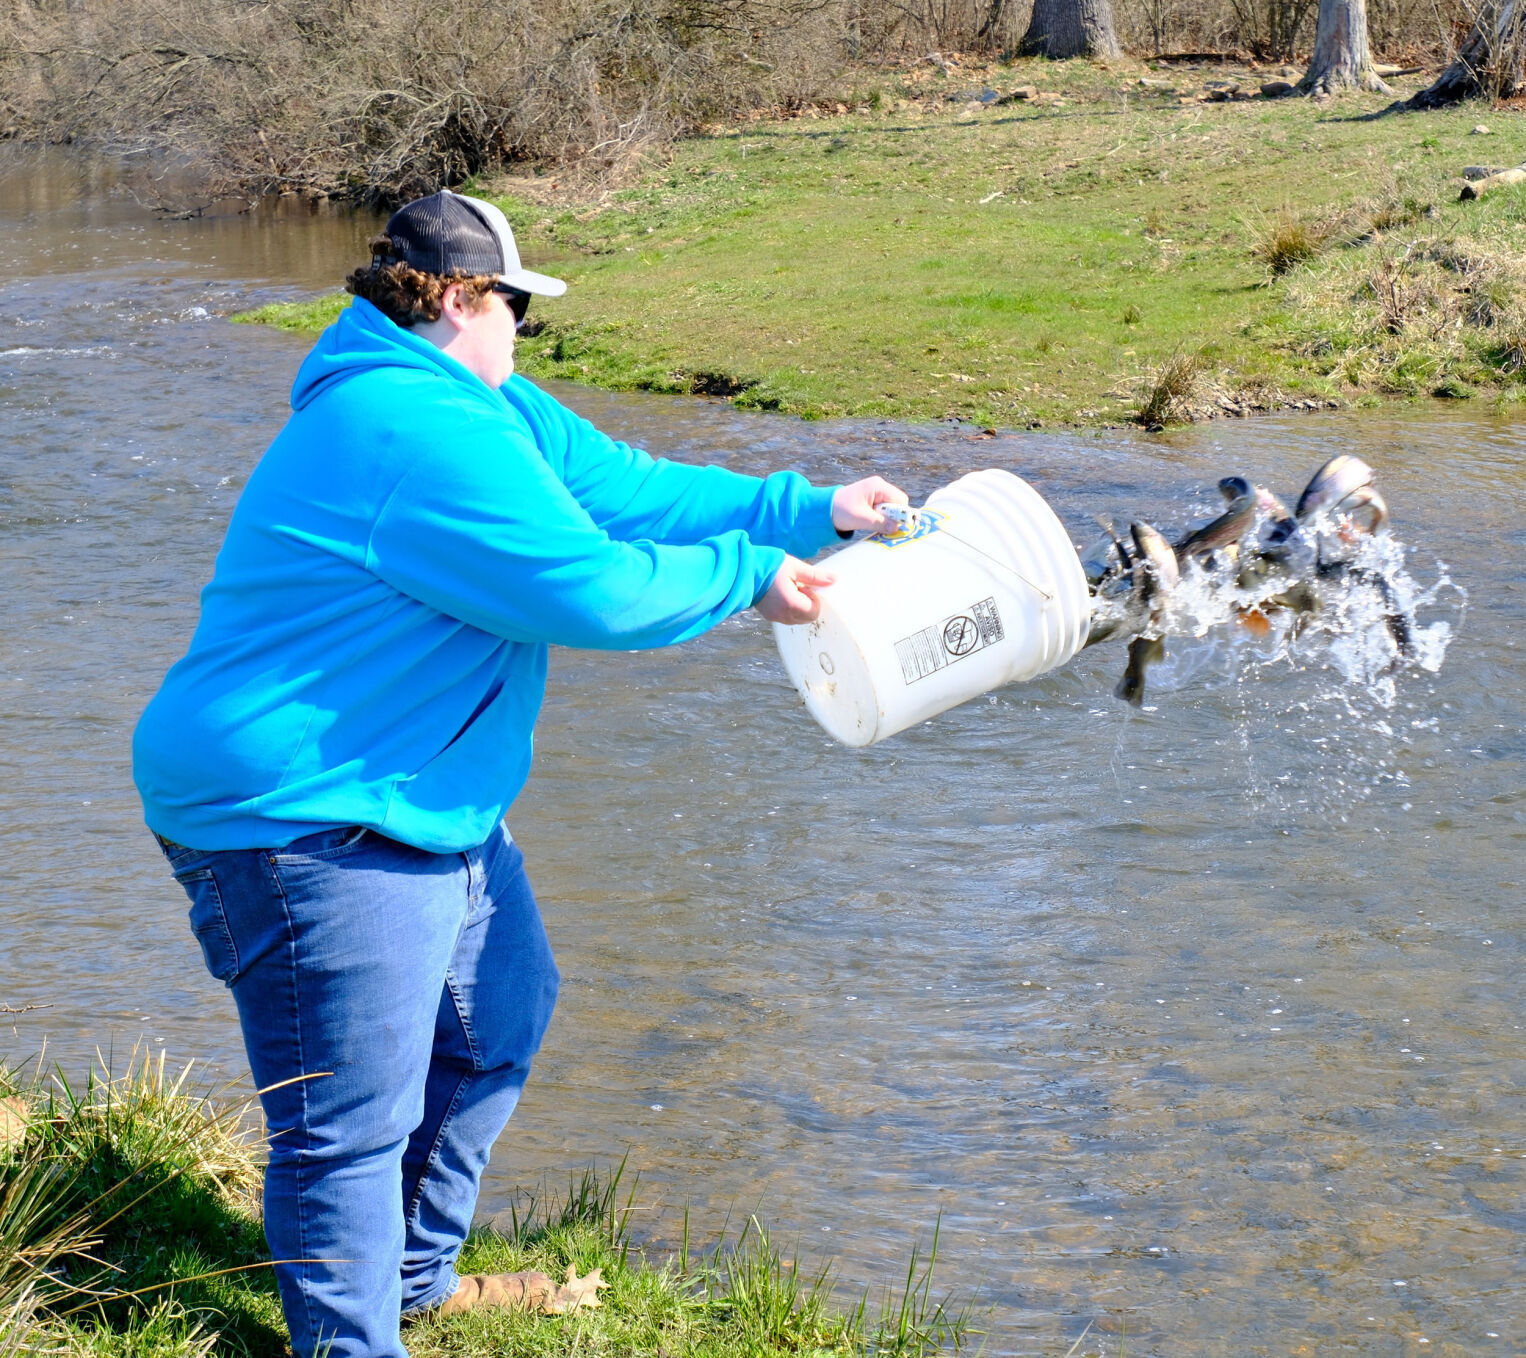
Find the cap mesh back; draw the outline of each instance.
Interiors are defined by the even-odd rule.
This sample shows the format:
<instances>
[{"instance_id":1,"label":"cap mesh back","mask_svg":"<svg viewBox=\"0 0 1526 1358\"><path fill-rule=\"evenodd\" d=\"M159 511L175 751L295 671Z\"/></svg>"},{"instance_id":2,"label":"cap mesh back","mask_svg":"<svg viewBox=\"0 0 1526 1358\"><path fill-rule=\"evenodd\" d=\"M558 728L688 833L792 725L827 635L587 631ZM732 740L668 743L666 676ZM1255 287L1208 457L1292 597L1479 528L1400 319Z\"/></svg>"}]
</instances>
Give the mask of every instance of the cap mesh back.
<instances>
[{"instance_id":1,"label":"cap mesh back","mask_svg":"<svg viewBox=\"0 0 1526 1358\"><path fill-rule=\"evenodd\" d=\"M505 270L503 254L496 235L459 196L442 191L401 207L388 221L385 233L392 239L394 256L421 271L445 276L458 270L468 274L499 274Z\"/></svg>"}]
</instances>

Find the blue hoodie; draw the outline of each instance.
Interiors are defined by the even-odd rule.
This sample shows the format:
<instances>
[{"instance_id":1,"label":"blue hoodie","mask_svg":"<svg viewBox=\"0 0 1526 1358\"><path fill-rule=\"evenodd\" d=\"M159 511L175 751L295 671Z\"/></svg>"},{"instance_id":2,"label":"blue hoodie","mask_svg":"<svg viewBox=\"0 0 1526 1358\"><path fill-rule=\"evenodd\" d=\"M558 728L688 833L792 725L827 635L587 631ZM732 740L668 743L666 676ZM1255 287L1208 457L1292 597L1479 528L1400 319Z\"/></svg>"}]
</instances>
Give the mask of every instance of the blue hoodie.
<instances>
[{"instance_id":1,"label":"blue hoodie","mask_svg":"<svg viewBox=\"0 0 1526 1358\"><path fill-rule=\"evenodd\" d=\"M254 470L233 514L187 655L172 667L134 732L134 774L150 828L169 840L206 850L277 846L321 830L357 823L431 852L457 852L483 843L521 789L530 768L532 730L543 696L548 643L605 650L657 647L695 637L753 602L767 589L787 552L804 558L832 540L831 494L786 471L761 479L658 460L605 436L517 374L496 391L440 350L358 299L321 337L300 368L292 393L293 415Z\"/></svg>"}]
</instances>

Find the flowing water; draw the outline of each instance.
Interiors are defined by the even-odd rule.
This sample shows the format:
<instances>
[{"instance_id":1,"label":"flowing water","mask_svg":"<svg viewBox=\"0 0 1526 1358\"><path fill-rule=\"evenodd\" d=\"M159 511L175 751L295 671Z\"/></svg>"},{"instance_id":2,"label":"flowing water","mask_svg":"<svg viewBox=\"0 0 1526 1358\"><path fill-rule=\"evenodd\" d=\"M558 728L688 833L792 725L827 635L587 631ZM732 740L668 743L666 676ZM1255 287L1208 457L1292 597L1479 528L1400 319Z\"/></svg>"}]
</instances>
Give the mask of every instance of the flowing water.
<instances>
[{"instance_id":1,"label":"flowing water","mask_svg":"<svg viewBox=\"0 0 1526 1358\"><path fill-rule=\"evenodd\" d=\"M502 1211L517 1186L628 1153L644 1184L640 1234L670 1241L685 1203L701 1236L756 1211L809 1260L836 1258L845 1296L893 1275L942 1214L940 1285L977 1300L990 1354L1061 1354L1089 1323L1081 1353L1526 1353L1526 932L1521 925L1526 841L1524 423L1482 405L1268 419L1177 432L974 436L967 429L789 421L702 402L560 389L557 394L607 429L660 452L759 472L790 464L823 482L883 471L919 497L966 469L1003 465L1031 479L1085 540L1096 512L1180 525L1216 510L1215 479L1242 472L1292 497L1321 460L1346 450L1375 465L1433 633L1432 664L1387 675L1328 642L1269 659L1215 638L1174 646L1140 712L1111 698L1124 649L1099 645L1040 682L990 695L863 753L835 747L810 721L752 615L679 649L628 656L556 652L534 774L510 821L526 851L565 975L564 998L528 1092L494 1158L482 1206ZM188 637L227 515L251 466L280 424L302 341L220 319L229 310L331 284L356 259L373 222L328 212L157 223L89 166L13 160L0 182L0 812L3 1053L15 1061L42 1048L68 1071L140 1043L236 1077L243 1063L230 999L203 972L179 894L141 823L127 760L131 724Z\"/></svg>"}]
</instances>

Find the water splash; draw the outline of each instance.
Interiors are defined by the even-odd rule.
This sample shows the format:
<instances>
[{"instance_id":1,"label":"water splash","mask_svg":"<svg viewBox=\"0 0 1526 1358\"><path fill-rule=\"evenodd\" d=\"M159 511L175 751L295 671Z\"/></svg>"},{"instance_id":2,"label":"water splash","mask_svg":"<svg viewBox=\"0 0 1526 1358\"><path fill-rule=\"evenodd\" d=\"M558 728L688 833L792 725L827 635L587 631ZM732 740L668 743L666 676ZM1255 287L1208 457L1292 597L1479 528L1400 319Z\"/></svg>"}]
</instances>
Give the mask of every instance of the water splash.
<instances>
[{"instance_id":1,"label":"water splash","mask_svg":"<svg viewBox=\"0 0 1526 1358\"><path fill-rule=\"evenodd\" d=\"M1388 532L1356 541L1344 561L1330 562L1315 577L1317 607L1298 609L1279 604L1263 588L1218 590L1205 573L1184 582L1183 596L1167 623L1182 630L1167 639L1167 657L1151 674L1152 688L1179 692L1191 686L1232 687L1238 742L1246 765L1241 791L1257 813L1297 825L1312 817L1357 824L1375 796L1398 804L1410 786L1409 768L1440 740L1431 675L1438 673L1467 610L1467 594L1440 561L1418 579L1411 551L1398 537ZM1244 626L1244 618L1256 615L1267 625Z\"/></svg>"},{"instance_id":2,"label":"water splash","mask_svg":"<svg viewBox=\"0 0 1526 1358\"><path fill-rule=\"evenodd\" d=\"M1406 671L1438 672L1466 609L1467 595L1438 560L1432 582L1423 585L1410 568L1408 547L1392 532L1353 535L1317 518L1276 554L1249 550L1258 539L1264 544L1265 520L1259 523L1239 560L1224 554L1185 563L1180 582L1153 617L1145 634L1163 638L1166 656L1151 667L1148 685L1153 692L1179 692L1195 684L1236 684L1278 667L1335 678L1335 691L1391 709L1399 698L1399 680ZM1099 600L1098 615L1121 614L1133 606L1129 599Z\"/></svg>"}]
</instances>

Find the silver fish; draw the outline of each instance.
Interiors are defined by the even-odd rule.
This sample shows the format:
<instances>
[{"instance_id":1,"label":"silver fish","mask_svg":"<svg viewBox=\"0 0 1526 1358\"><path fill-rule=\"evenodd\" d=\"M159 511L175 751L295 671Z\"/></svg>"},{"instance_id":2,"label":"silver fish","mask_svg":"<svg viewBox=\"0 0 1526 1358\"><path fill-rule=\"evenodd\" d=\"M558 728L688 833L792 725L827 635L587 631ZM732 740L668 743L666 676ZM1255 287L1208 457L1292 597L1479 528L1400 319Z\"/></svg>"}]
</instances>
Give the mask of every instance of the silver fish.
<instances>
[{"instance_id":1,"label":"silver fish","mask_svg":"<svg viewBox=\"0 0 1526 1358\"><path fill-rule=\"evenodd\" d=\"M1149 524L1136 520L1129 529L1138 559L1134 572L1133 604L1136 615L1142 618L1142 626L1130 643L1126 668L1114 691L1117 697L1137 707L1143 703L1147 668L1164 655L1164 644L1161 633L1170 596L1180 582L1180 569L1175 550L1163 536Z\"/></svg>"},{"instance_id":2,"label":"silver fish","mask_svg":"<svg viewBox=\"0 0 1526 1358\"><path fill-rule=\"evenodd\" d=\"M1374 471L1359 458L1340 454L1319 468L1299 499L1297 517L1305 539L1312 545L1315 570L1323 575L1353 558L1362 539L1385 529L1389 517L1386 503L1373 484Z\"/></svg>"},{"instance_id":3,"label":"silver fish","mask_svg":"<svg viewBox=\"0 0 1526 1358\"><path fill-rule=\"evenodd\" d=\"M1373 468L1353 455L1341 454L1330 459L1318 469L1305 488L1297 504L1295 513L1298 520L1305 521L1322 511L1336 509L1349 497L1362 488L1371 486L1374 476Z\"/></svg>"},{"instance_id":4,"label":"silver fish","mask_svg":"<svg viewBox=\"0 0 1526 1358\"><path fill-rule=\"evenodd\" d=\"M1297 515L1302 524L1318 518L1316 576L1326 580L1343 576L1363 583L1376 590L1383 604L1386 624L1401 659L1409 660L1415 653L1415 623L1389 580L1381 572L1350 564L1361 539L1385 531L1389 520L1388 504L1374 486L1374 471L1366 463L1350 455L1339 455L1320 467L1300 498Z\"/></svg>"},{"instance_id":5,"label":"silver fish","mask_svg":"<svg viewBox=\"0 0 1526 1358\"><path fill-rule=\"evenodd\" d=\"M1098 521L1108 536L1082 555L1083 565L1094 600L1089 632L1085 645L1089 646L1114 637L1132 625L1130 604L1133 591L1133 572L1137 564L1136 555L1126 535L1120 536L1110 518L1098 516Z\"/></svg>"},{"instance_id":6,"label":"silver fish","mask_svg":"<svg viewBox=\"0 0 1526 1358\"><path fill-rule=\"evenodd\" d=\"M1255 485L1243 476L1229 476L1218 481L1218 489L1233 506L1242 506L1248 500L1253 501L1255 513L1253 542L1248 537L1238 552L1237 582L1241 590L1254 590L1285 565L1294 553L1299 525L1295 517L1274 493L1264 487Z\"/></svg>"},{"instance_id":7,"label":"silver fish","mask_svg":"<svg viewBox=\"0 0 1526 1358\"><path fill-rule=\"evenodd\" d=\"M1254 486L1258 517L1257 544L1260 551L1274 556L1284 551L1298 529L1298 522L1295 516L1274 493L1264 487Z\"/></svg>"},{"instance_id":8,"label":"silver fish","mask_svg":"<svg viewBox=\"0 0 1526 1358\"><path fill-rule=\"evenodd\" d=\"M1145 677L1149 666L1163 658L1165 653L1164 640L1160 637L1135 636L1129 643L1128 656L1125 670L1114 689L1115 696L1135 707L1143 705L1145 689Z\"/></svg>"},{"instance_id":9,"label":"silver fish","mask_svg":"<svg viewBox=\"0 0 1526 1358\"><path fill-rule=\"evenodd\" d=\"M1179 563L1172 545L1154 527L1142 521L1134 521L1130 526L1130 534L1138 561L1135 572L1135 588L1142 600L1152 607L1159 606L1180 581Z\"/></svg>"},{"instance_id":10,"label":"silver fish","mask_svg":"<svg viewBox=\"0 0 1526 1358\"><path fill-rule=\"evenodd\" d=\"M1353 567L1349 577L1366 583L1376 590L1383 604L1385 623L1394 642L1398 657L1404 660L1410 660L1415 656L1414 620L1411 614L1404 608L1392 583L1381 573Z\"/></svg>"},{"instance_id":11,"label":"silver fish","mask_svg":"<svg viewBox=\"0 0 1526 1358\"><path fill-rule=\"evenodd\" d=\"M1179 563L1184 564L1190 559L1197 558L1210 565L1216 552L1232 557L1237 553L1239 544L1255 525L1257 504L1254 489L1246 482L1248 493L1234 497L1224 513L1189 534L1176 544L1174 551ZM1237 482L1243 478L1226 478Z\"/></svg>"},{"instance_id":12,"label":"silver fish","mask_svg":"<svg viewBox=\"0 0 1526 1358\"><path fill-rule=\"evenodd\" d=\"M1357 554L1363 540L1385 529L1389 518L1386 502L1371 484L1357 487L1336 503L1325 508L1302 526L1313 544L1317 571L1324 572L1352 560Z\"/></svg>"},{"instance_id":13,"label":"silver fish","mask_svg":"<svg viewBox=\"0 0 1526 1358\"><path fill-rule=\"evenodd\" d=\"M1373 469L1359 458L1343 454L1329 459L1311 478L1292 513L1276 495L1243 476L1224 476L1217 485L1227 504L1223 513L1182 537L1174 546L1149 524L1135 520L1123 534L1107 519L1099 520L1108 535L1081 558L1095 602L1087 645L1118 636L1129 640L1127 666L1114 691L1119 698L1138 706L1143 703L1149 666L1164 655L1172 597L1188 569L1205 572L1204 587L1239 591L1228 600L1245 626L1264 635L1272 628L1267 615L1286 611L1291 635L1329 604L1341 580L1376 590L1400 660L1414 657L1417 631L1394 586L1381 570L1357 565L1359 544L1388 526L1388 506L1375 486Z\"/></svg>"}]
</instances>

